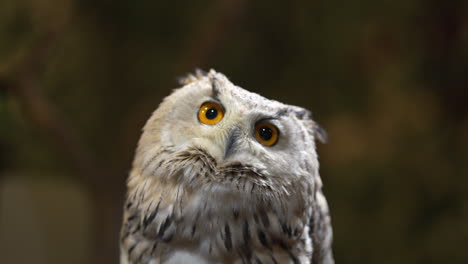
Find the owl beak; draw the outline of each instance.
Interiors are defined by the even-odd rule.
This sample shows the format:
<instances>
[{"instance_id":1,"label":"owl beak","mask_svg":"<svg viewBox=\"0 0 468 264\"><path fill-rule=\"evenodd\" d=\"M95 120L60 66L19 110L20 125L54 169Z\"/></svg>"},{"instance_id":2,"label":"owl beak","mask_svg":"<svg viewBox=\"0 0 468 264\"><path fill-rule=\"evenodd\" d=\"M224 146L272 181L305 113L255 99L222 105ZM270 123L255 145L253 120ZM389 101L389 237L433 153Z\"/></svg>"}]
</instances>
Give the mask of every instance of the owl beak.
<instances>
[{"instance_id":1,"label":"owl beak","mask_svg":"<svg viewBox=\"0 0 468 264\"><path fill-rule=\"evenodd\" d=\"M232 127L226 140L226 143L224 151L224 160L225 160L231 156L236 150L237 143L239 138L241 134L241 129L237 126L233 126L235 127Z\"/></svg>"}]
</instances>

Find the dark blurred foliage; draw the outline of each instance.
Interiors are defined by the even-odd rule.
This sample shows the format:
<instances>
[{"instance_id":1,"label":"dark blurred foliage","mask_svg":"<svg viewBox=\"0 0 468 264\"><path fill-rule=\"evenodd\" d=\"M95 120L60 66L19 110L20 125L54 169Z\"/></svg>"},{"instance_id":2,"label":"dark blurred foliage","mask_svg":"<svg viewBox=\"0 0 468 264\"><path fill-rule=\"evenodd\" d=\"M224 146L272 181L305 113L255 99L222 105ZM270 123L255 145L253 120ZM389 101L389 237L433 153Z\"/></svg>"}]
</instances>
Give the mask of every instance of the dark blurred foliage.
<instances>
[{"instance_id":1,"label":"dark blurred foliage","mask_svg":"<svg viewBox=\"0 0 468 264\"><path fill-rule=\"evenodd\" d=\"M468 219L468 2L463 0L323 1L291 1L287 2L231 0L174 1L74 0L51 1L39 0L0 1L0 183L22 178L51 183L58 181L72 182L89 200L90 221L61 222L50 230L66 230L64 241L57 249L44 242L41 247L49 252L75 252L68 262L85 255L86 263L115 263L118 258L118 236L125 182L141 127L162 99L177 87L176 78L199 67L206 70L213 68L226 74L236 84L270 98L312 109L315 118L329 132L329 144L319 146L322 175L331 210L335 234L335 258L338 263L468 263ZM19 234L15 242L0 238L0 247L21 252L24 244L36 233ZM83 245L71 244L78 226L84 227L89 234ZM51 200L60 209L53 214L59 218L62 208L76 209L61 196ZM1 195L0 205L20 211L27 210L11 202L8 195ZM44 211L41 216L48 222L53 216ZM51 256L41 263L54 263ZM41 186L39 192L47 192L47 187ZM19 263L7 258L6 263ZM8 193L5 186L0 192Z\"/></svg>"}]
</instances>

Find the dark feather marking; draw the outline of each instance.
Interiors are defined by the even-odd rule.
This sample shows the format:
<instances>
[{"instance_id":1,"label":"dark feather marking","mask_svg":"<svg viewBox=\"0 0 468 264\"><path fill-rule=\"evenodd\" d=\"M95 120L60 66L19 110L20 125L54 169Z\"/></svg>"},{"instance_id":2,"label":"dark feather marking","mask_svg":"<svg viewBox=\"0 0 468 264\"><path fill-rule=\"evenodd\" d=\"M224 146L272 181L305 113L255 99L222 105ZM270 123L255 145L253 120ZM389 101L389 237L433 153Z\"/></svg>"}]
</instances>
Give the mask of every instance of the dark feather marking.
<instances>
[{"instance_id":1,"label":"dark feather marking","mask_svg":"<svg viewBox=\"0 0 468 264\"><path fill-rule=\"evenodd\" d=\"M230 228L228 224L226 222L225 229L225 233L226 235L224 240L226 249L230 251L232 248L232 244Z\"/></svg>"},{"instance_id":2,"label":"dark feather marking","mask_svg":"<svg viewBox=\"0 0 468 264\"><path fill-rule=\"evenodd\" d=\"M270 225L269 219L267 213L262 213L261 216L262 221L265 228L268 228Z\"/></svg>"},{"instance_id":3,"label":"dark feather marking","mask_svg":"<svg viewBox=\"0 0 468 264\"><path fill-rule=\"evenodd\" d=\"M160 199L154 211L155 212L152 212L147 218L146 216L143 222L144 228L145 231L147 227L152 221L153 221L156 216L158 212L161 201L161 199Z\"/></svg>"},{"instance_id":4,"label":"dark feather marking","mask_svg":"<svg viewBox=\"0 0 468 264\"><path fill-rule=\"evenodd\" d=\"M270 254L271 259L274 264L278 264L277 260L276 260L272 254Z\"/></svg>"},{"instance_id":5,"label":"dark feather marking","mask_svg":"<svg viewBox=\"0 0 468 264\"><path fill-rule=\"evenodd\" d=\"M128 249L128 255L130 256L132 252L135 248L138 243L138 242L134 244Z\"/></svg>"},{"instance_id":6,"label":"dark feather marking","mask_svg":"<svg viewBox=\"0 0 468 264\"><path fill-rule=\"evenodd\" d=\"M196 230L196 224L193 224L192 226L191 237L193 238L195 234Z\"/></svg>"},{"instance_id":7,"label":"dark feather marking","mask_svg":"<svg viewBox=\"0 0 468 264\"><path fill-rule=\"evenodd\" d=\"M135 228L131 233L131 235L132 235L138 232L139 231L141 226L139 222L138 224Z\"/></svg>"},{"instance_id":8,"label":"dark feather marking","mask_svg":"<svg viewBox=\"0 0 468 264\"><path fill-rule=\"evenodd\" d=\"M250 243L250 236L249 223L245 218L242 227L242 236L244 240L244 245L241 246L240 250L242 250L244 257L245 255L246 261L244 262L251 263L252 253L252 251L249 245Z\"/></svg>"},{"instance_id":9,"label":"dark feather marking","mask_svg":"<svg viewBox=\"0 0 468 264\"><path fill-rule=\"evenodd\" d=\"M233 211L234 220L237 220L239 216L239 211L235 209Z\"/></svg>"},{"instance_id":10,"label":"dark feather marking","mask_svg":"<svg viewBox=\"0 0 468 264\"><path fill-rule=\"evenodd\" d=\"M127 222L128 220L129 222L135 219L138 214L136 213L132 215L127 218Z\"/></svg>"},{"instance_id":11,"label":"dark feather marking","mask_svg":"<svg viewBox=\"0 0 468 264\"><path fill-rule=\"evenodd\" d=\"M126 209L128 209L134 204L130 201L128 201L126 205Z\"/></svg>"},{"instance_id":12,"label":"dark feather marking","mask_svg":"<svg viewBox=\"0 0 468 264\"><path fill-rule=\"evenodd\" d=\"M250 236L249 225L247 220L244 220L243 227L243 236L244 242L246 245L249 244L250 240Z\"/></svg>"},{"instance_id":13,"label":"dark feather marking","mask_svg":"<svg viewBox=\"0 0 468 264\"><path fill-rule=\"evenodd\" d=\"M283 240L279 240L278 242L277 240L277 244L283 249L288 250L288 248L284 242Z\"/></svg>"},{"instance_id":14,"label":"dark feather marking","mask_svg":"<svg viewBox=\"0 0 468 264\"><path fill-rule=\"evenodd\" d=\"M153 244L150 255L153 255L154 252L157 247L158 243L158 241L157 241Z\"/></svg>"},{"instance_id":15,"label":"dark feather marking","mask_svg":"<svg viewBox=\"0 0 468 264\"><path fill-rule=\"evenodd\" d=\"M309 222L309 236L312 237L313 237L315 230L314 231L315 227L315 224L314 217L311 217L310 221Z\"/></svg>"},{"instance_id":16,"label":"dark feather marking","mask_svg":"<svg viewBox=\"0 0 468 264\"><path fill-rule=\"evenodd\" d=\"M133 201L135 201L137 193L138 192L134 192L133 195L129 198L129 202L130 200L132 205L133 205Z\"/></svg>"},{"instance_id":17,"label":"dark feather marking","mask_svg":"<svg viewBox=\"0 0 468 264\"><path fill-rule=\"evenodd\" d=\"M179 201L179 198L180 186L177 188L176 197L176 199L174 200ZM174 215L174 212L175 208L173 208L172 215Z\"/></svg>"},{"instance_id":18,"label":"dark feather marking","mask_svg":"<svg viewBox=\"0 0 468 264\"><path fill-rule=\"evenodd\" d=\"M306 239L300 239L300 241L302 245L306 245L307 241L306 243Z\"/></svg>"},{"instance_id":19,"label":"dark feather marking","mask_svg":"<svg viewBox=\"0 0 468 264\"><path fill-rule=\"evenodd\" d=\"M284 109L280 109L277 113L276 112L274 116L277 120L278 119L283 116L289 113L290 113L290 109L288 108L282 108Z\"/></svg>"},{"instance_id":20,"label":"dark feather marking","mask_svg":"<svg viewBox=\"0 0 468 264\"><path fill-rule=\"evenodd\" d=\"M258 229L258 233L257 233L259 241L260 241L263 246L269 249L271 249L269 245L268 244L265 233L263 231L259 230Z\"/></svg>"},{"instance_id":21,"label":"dark feather marking","mask_svg":"<svg viewBox=\"0 0 468 264\"><path fill-rule=\"evenodd\" d=\"M159 233L158 231L158 236L161 237L163 236L166 230L170 225L172 221L172 219L169 215L165 220L160 228Z\"/></svg>"},{"instance_id":22,"label":"dark feather marking","mask_svg":"<svg viewBox=\"0 0 468 264\"><path fill-rule=\"evenodd\" d=\"M284 223L281 224L283 233L287 234L290 238L292 234L291 229L289 226Z\"/></svg>"},{"instance_id":23,"label":"dark feather marking","mask_svg":"<svg viewBox=\"0 0 468 264\"><path fill-rule=\"evenodd\" d=\"M299 234L299 228L296 227L294 230L294 236L298 236Z\"/></svg>"},{"instance_id":24,"label":"dark feather marking","mask_svg":"<svg viewBox=\"0 0 468 264\"><path fill-rule=\"evenodd\" d=\"M154 167L157 168L161 167L164 162L164 159L163 159L158 162L157 166Z\"/></svg>"},{"instance_id":25,"label":"dark feather marking","mask_svg":"<svg viewBox=\"0 0 468 264\"><path fill-rule=\"evenodd\" d=\"M142 172L146 171L147 168L157 159L159 155L156 155L152 157L148 162L144 164L142 168ZM161 166L156 166L159 167Z\"/></svg>"},{"instance_id":26,"label":"dark feather marking","mask_svg":"<svg viewBox=\"0 0 468 264\"><path fill-rule=\"evenodd\" d=\"M147 179L146 182L145 180L141 188L139 189L143 189L139 191L140 195L139 204L143 203L143 200L144 202L146 192L142 191L143 190L145 189L147 184L148 184L148 183Z\"/></svg>"},{"instance_id":27,"label":"dark feather marking","mask_svg":"<svg viewBox=\"0 0 468 264\"><path fill-rule=\"evenodd\" d=\"M179 211L180 215L183 215L182 210L183 212L183 198L181 197L179 197ZM180 186L178 189L178 194L179 192L179 190ZM179 194L176 195L179 196ZM182 218L181 220L183 220Z\"/></svg>"},{"instance_id":28,"label":"dark feather marking","mask_svg":"<svg viewBox=\"0 0 468 264\"><path fill-rule=\"evenodd\" d=\"M309 110L305 109L299 109L297 110L293 109L292 111L294 112L297 118L301 120L306 119L310 119L312 114Z\"/></svg>"}]
</instances>

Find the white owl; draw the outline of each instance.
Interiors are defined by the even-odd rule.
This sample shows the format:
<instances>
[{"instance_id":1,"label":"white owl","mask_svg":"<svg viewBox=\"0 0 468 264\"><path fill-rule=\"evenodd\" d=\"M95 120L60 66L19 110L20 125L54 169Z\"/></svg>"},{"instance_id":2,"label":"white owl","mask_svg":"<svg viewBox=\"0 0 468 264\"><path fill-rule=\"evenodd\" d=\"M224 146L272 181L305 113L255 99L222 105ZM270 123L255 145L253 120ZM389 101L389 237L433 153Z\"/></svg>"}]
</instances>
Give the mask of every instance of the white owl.
<instances>
[{"instance_id":1,"label":"white owl","mask_svg":"<svg viewBox=\"0 0 468 264\"><path fill-rule=\"evenodd\" d=\"M310 118L310 112L302 108L273 101L235 86L222 74L212 70L207 74L200 71L184 80L185 86L175 91L164 100L145 125L136 153L131 173L128 180L128 190L121 236L121 264L156 263L299 263L329 264L334 263L331 246L332 232L327 203L323 194L316 151L315 139L324 140L325 132Z\"/></svg>"}]
</instances>

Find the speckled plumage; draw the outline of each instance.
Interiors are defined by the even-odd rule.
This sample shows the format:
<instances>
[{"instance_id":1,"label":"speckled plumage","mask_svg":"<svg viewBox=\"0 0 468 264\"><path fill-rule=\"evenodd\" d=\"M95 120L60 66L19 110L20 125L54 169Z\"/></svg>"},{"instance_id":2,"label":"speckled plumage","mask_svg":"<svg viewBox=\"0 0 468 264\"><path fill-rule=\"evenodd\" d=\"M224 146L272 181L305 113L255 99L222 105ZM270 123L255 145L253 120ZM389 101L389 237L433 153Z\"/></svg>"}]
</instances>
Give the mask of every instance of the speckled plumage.
<instances>
[{"instance_id":1,"label":"speckled plumage","mask_svg":"<svg viewBox=\"0 0 468 264\"><path fill-rule=\"evenodd\" d=\"M324 133L311 118L307 110L268 99L235 86L223 75L212 70L207 74L199 72L183 80L184 85L164 100L145 125L128 181L128 190L121 236L121 264L154 263L301 263L334 264L331 247L332 233L327 203L322 192L322 185L318 170L319 166L315 149L315 138L323 139ZM260 144L253 135L253 128L258 120L268 120L280 130L278 142L270 147ZM212 126L201 124L197 117L200 106L206 101L215 101L225 108L224 118L217 124Z\"/></svg>"}]
</instances>

